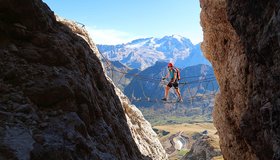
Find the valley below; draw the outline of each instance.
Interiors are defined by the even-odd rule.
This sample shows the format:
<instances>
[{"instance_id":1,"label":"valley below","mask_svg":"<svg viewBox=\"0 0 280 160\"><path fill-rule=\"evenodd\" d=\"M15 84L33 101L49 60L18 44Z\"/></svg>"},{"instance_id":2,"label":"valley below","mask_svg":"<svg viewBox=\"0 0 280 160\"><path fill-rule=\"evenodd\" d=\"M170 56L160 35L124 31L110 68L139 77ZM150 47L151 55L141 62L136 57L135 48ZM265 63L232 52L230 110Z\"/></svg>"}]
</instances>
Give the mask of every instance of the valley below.
<instances>
[{"instance_id":1,"label":"valley below","mask_svg":"<svg viewBox=\"0 0 280 160\"><path fill-rule=\"evenodd\" d=\"M170 160L195 160L199 159L208 160L208 159L219 160L223 159L220 148L219 143L219 137L216 129L213 123L212 113L213 105L209 105L205 106L203 101L197 101L195 105L183 105L179 103L168 103L158 102L157 105L159 107L138 107L143 114L146 120L150 122L154 130L157 134L162 145L168 155ZM208 100L213 104L214 96Z\"/></svg>"},{"instance_id":2,"label":"valley below","mask_svg":"<svg viewBox=\"0 0 280 160\"><path fill-rule=\"evenodd\" d=\"M214 160L223 159L221 153L219 145L219 139L216 128L214 127L213 123L205 122L199 123L191 123L173 124L157 125L152 127L158 135L162 144L168 155L170 160L187 159L200 159L198 158L207 159L216 159Z\"/></svg>"}]
</instances>

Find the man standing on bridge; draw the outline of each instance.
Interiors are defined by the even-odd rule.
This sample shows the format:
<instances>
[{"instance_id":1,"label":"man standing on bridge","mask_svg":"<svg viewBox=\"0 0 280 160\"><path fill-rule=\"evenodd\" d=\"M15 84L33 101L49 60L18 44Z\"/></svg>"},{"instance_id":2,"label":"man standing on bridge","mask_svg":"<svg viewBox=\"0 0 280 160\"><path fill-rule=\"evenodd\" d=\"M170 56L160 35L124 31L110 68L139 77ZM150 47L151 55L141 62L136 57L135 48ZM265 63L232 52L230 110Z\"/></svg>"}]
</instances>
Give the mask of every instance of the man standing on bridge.
<instances>
[{"instance_id":1,"label":"man standing on bridge","mask_svg":"<svg viewBox=\"0 0 280 160\"><path fill-rule=\"evenodd\" d=\"M163 101L167 101L169 91L172 86L175 88L176 93L178 97L178 98L177 102L181 102L183 101L181 95L180 91L178 87L179 74L179 70L178 69L174 67L172 63L168 63L168 71L167 75L162 79L164 80L170 76L171 79L167 85L165 89L165 94L164 98L162 98Z\"/></svg>"}]
</instances>

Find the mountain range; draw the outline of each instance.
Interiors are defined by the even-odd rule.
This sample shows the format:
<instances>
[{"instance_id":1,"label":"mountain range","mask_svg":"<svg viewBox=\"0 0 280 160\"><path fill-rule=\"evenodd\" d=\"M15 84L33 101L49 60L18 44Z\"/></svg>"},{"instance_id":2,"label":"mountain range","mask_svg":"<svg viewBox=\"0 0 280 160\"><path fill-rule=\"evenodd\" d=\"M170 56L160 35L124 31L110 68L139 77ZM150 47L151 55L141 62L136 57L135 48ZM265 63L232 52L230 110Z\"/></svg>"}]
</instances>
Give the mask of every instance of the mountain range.
<instances>
[{"instance_id":1,"label":"mountain range","mask_svg":"<svg viewBox=\"0 0 280 160\"><path fill-rule=\"evenodd\" d=\"M188 39L184 37L177 35L170 36L165 36L162 38L143 38L134 40L128 43L115 45L103 45L101 44L97 45L99 52L105 56L105 57L111 61L118 61L126 65L131 68L142 70L153 65L158 61L173 62L177 67L184 68L188 66L191 66L200 64L204 64L211 65L207 59L203 55L200 48L200 43L195 45Z\"/></svg>"}]
</instances>

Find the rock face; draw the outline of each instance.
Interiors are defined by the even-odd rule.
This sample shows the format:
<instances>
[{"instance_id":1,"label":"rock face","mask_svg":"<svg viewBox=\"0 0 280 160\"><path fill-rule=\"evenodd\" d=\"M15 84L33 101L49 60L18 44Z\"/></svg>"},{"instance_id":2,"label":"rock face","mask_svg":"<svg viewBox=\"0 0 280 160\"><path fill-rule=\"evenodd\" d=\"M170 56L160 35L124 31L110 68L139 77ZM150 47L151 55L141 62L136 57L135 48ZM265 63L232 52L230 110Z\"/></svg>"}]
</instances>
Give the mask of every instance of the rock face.
<instances>
[{"instance_id":1,"label":"rock face","mask_svg":"<svg viewBox=\"0 0 280 160\"><path fill-rule=\"evenodd\" d=\"M130 102L126 96L118 89L116 88L118 97L121 97L122 107L123 105L128 125L133 138L140 151L143 155L147 156L152 159L156 160L160 160L162 159L166 160L169 158L168 157L158 138L156 133L152 130L152 127L148 121L146 121L140 110L135 106L130 104Z\"/></svg>"},{"instance_id":2,"label":"rock face","mask_svg":"<svg viewBox=\"0 0 280 160\"><path fill-rule=\"evenodd\" d=\"M156 137L149 123L145 121L141 113L122 98L105 76L100 62L98 58L99 54L95 46L87 37L85 32L69 22L57 22L53 12L40 0L27 0L23 2L15 0L1 0L0 5L0 120L0 159L43 160L82 159L166 159L166 154Z\"/></svg>"},{"instance_id":3,"label":"rock face","mask_svg":"<svg viewBox=\"0 0 280 160\"><path fill-rule=\"evenodd\" d=\"M280 86L279 82L280 72L279 40L280 22L279 1L273 0L268 2L262 1L220 0L215 1L207 0L200 0L202 10L201 13L201 22L204 33L204 40L202 47L205 55L211 62L213 66L217 80L220 86L220 92L216 97L216 102L213 114L214 123L219 133L221 149L225 159L280 159L279 137L280 133L279 127L280 121L279 115L280 105Z\"/></svg>"},{"instance_id":4,"label":"rock face","mask_svg":"<svg viewBox=\"0 0 280 160\"><path fill-rule=\"evenodd\" d=\"M190 151L181 159L184 160L212 160L213 157L216 157L221 155L221 153L220 149L216 148L211 144L213 140L213 137L212 137L205 135L201 137L192 145L192 146Z\"/></svg>"}]
</instances>

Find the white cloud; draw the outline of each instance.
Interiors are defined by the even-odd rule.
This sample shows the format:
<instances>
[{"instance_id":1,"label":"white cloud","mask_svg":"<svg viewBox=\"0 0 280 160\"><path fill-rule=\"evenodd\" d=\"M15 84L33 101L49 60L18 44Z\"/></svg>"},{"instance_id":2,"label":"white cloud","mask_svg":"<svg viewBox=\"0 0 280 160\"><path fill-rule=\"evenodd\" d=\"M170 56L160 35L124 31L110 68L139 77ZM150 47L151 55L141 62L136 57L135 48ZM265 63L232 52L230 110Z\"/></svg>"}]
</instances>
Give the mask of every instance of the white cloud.
<instances>
[{"instance_id":1,"label":"white cloud","mask_svg":"<svg viewBox=\"0 0 280 160\"><path fill-rule=\"evenodd\" d=\"M94 43L99 44L105 44L114 45L119 44L126 43L135 39L137 38L135 37L134 37L130 34L126 32L121 31L113 29L102 29L94 27L86 27Z\"/></svg>"}]
</instances>

